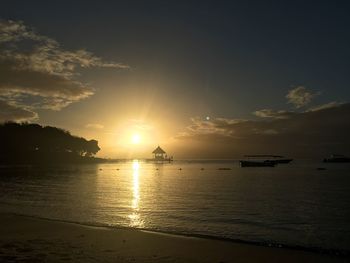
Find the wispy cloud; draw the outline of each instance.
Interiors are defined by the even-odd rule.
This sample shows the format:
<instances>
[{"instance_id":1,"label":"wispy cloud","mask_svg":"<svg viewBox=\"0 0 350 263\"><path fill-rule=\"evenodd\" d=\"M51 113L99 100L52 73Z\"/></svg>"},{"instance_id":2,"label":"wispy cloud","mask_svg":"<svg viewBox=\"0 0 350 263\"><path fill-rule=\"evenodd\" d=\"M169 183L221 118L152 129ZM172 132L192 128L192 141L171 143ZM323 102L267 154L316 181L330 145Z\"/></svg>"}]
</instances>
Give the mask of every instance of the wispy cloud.
<instances>
[{"instance_id":1,"label":"wispy cloud","mask_svg":"<svg viewBox=\"0 0 350 263\"><path fill-rule=\"evenodd\" d=\"M350 104L346 103L335 107L330 107L315 111L308 111L290 114L287 118L261 118L254 120L239 120L231 119L203 121L192 119L192 124L175 138L179 140L190 141L195 141L202 144L205 148L204 152L209 152L216 149L218 156L236 156L245 153L269 153L273 152L306 155L314 153L316 148L319 154L328 154L332 152L342 152L350 147L350 140L348 135L350 132L350 123L347 118L350 114Z\"/></svg>"},{"instance_id":2,"label":"wispy cloud","mask_svg":"<svg viewBox=\"0 0 350 263\"><path fill-rule=\"evenodd\" d=\"M33 111L40 108L43 109L60 110L70 104L86 98L94 94L94 89L80 81L79 82L80 69L93 67L123 69L127 69L130 67L123 64L110 61L106 61L90 52L82 49L73 51L63 49L59 43L53 39L38 33L32 28L25 25L22 21L0 20L0 100L9 102L13 105L20 109L29 109Z\"/></svg>"},{"instance_id":3,"label":"wispy cloud","mask_svg":"<svg viewBox=\"0 0 350 263\"><path fill-rule=\"evenodd\" d=\"M16 42L25 39L41 40L42 36L37 35L33 30L28 30L27 28L22 21L2 20L0 22L0 43L12 42Z\"/></svg>"},{"instance_id":4,"label":"wispy cloud","mask_svg":"<svg viewBox=\"0 0 350 263\"><path fill-rule=\"evenodd\" d=\"M305 106L309 104L315 96L316 96L320 93L314 93L310 91L309 91L303 86L298 86L288 91L288 93L286 96L287 100L288 98L288 103L289 103L293 104L296 108L300 108Z\"/></svg>"},{"instance_id":5,"label":"wispy cloud","mask_svg":"<svg viewBox=\"0 0 350 263\"><path fill-rule=\"evenodd\" d=\"M30 110L22 107L18 107L7 102L3 101L0 100L0 122L13 121L30 121L35 120L39 117L37 113Z\"/></svg>"},{"instance_id":6,"label":"wispy cloud","mask_svg":"<svg viewBox=\"0 0 350 263\"><path fill-rule=\"evenodd\" d=\"M345 103L341 102L334 101L332 102L331 102L324 104L316 106L313 107L308 110L309 111L317 111L333 108L338 107L344 104Z\"/></svg>"},{"instance_id":7,"label":"wispy cloud","mask_svg":"<svg viewBox=\"0 0 350 263\"><path fill-rule=\"evenodd\" d=\"M232 131L226 128L233 125L246 122L246 120L235 119L219 118L208 120L204 120L198 117L196 117L191 119L192 124L191 125L187 127L187 131L181 134L184 136L192 134L198 134L205 135L216 134L222 136L230 136L232 135Z\"/></svg>"},{"instance_id":8,"label":"wispy cloud","mask_svg":"<svg viewBox=\"0 0 350 263\"><path fill-rule=\"evenodd\" d=\"M32 28L28 27L21 21L4 21L0 21L0 44L5 48L1 54L1 58L14 60L18 70L29 70L41 72L67 77L77 74L75 70L79 67L85 68L92 67L101 67L126 69L130 67L121 63L107 62L90 52L83 49L72 51L64 50L57 41L48 37L38 34ZM18 48L20 44L27 44L27 50L21 52Z\"/></svg>"},{"instance_id":9,"label":"wispy cloud","mask_svg":"<svg viewBox=\"0 0 350 263\"><path fill-rule=\"evenodd\" d=\"M281 119L285 119L289 118L295 114L297 113L293 112L292 112L284 110L278 110L278 111L270 109L263 109L261 110L260 110L253 112L253 114L259 117L264 118Z\"/></svg>"},{"instance_id":10,"label":"wispy cloud","mask_svg":"<svg viewBox=\"0 0 350 263\"><path fill-rule=\"evenodd\" d=\"M300 86L289 91L287 95L288 102L293 104L298 108L294 111L283 110L265 109L257 110L252 114L260 118L248 119L233 119L221 118L206 120L198 118L192 118L191 123L186 129L178 134L175 139L187 141L195 141L201 148L204 153L209 151L213 154L217 154L221 159L223 156L230 157L240 155L243 153L269 153L273 152L292 153L300 155L307 155L317 150L319 154L328 154L331 152L342 152L350 147L350 140L348 135L350 132L350 121L347 119L350 114L350 103L342 103L334 101L302 110L300 108L309 104L314 96L321 94L307 91L304 87ZM214 155L208 155L212 158Z\"/></svg>"}]
</instances>

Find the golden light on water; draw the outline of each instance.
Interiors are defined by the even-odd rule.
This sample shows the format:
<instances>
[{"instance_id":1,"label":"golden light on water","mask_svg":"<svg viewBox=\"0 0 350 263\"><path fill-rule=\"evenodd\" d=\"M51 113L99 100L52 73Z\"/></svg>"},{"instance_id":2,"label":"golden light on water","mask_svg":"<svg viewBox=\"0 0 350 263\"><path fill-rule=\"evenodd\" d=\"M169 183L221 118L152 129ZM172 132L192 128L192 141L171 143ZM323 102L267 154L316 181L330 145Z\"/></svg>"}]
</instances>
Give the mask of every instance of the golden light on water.
<instances>
[{"instance_id":1,"label":"golden light on water","mask_svg":"<svg viewBox=\"0 0 350 263\"><path fill-rule=\"evenodd\" d=\"M132 208L136 211L140 210L139 209L139 202L140 198L139 187L139 171L140 165L138 161L139 160L134 160L132 165L133 167L133 193Z\"/></svg>"},{"instance_id":2,"label":"golden light on water","mask_svg":"<svg viewBox=\"0 0 350 263\"><path fill-rule=\"evenodd\" d=\"M132 164L133 176L133 181L132 190L133 198L131 203L131 207L133 211L129 216L130 220L130 226L137 227L143 227L143 222L140 217L139 210L140 193L139 184L139 176L140 164L138 160L134 160Z\"/></svg>"},{"instance_id":3,"label":"golden light on water","mask_svg":"<svg viewBox=\"0 0 350 263\"><path fill-rule=\"evenodd\" d=\"M133 168L134 175L136 171L137 173L138 174L140 166L139 162L137 161L139 160L134 160L132 165L133 167Z\"/></svg>"}]
</instances>

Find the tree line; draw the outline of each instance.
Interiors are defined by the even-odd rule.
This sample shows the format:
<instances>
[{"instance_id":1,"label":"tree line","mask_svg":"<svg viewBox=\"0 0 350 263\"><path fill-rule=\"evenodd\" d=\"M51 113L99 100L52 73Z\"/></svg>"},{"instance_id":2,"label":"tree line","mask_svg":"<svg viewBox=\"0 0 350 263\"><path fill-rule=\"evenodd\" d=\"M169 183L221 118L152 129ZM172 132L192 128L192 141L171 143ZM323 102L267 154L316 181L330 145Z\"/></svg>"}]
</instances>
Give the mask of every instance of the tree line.
<instances>
[{"instance_id":1,"label":"tree line","mask_svg":"<svg viewBox=\"0 0 350 263\"><path fill-rule=\"evenodd\" d=\"M59 128L48 126L42 126L38 124L6 122L0 125L0 163L50 163L73 162L86 162L99 160L93 156L100 150L97 140L87 140L84 138L71 135L70 132Z\"/></svg>"}]
</instances>

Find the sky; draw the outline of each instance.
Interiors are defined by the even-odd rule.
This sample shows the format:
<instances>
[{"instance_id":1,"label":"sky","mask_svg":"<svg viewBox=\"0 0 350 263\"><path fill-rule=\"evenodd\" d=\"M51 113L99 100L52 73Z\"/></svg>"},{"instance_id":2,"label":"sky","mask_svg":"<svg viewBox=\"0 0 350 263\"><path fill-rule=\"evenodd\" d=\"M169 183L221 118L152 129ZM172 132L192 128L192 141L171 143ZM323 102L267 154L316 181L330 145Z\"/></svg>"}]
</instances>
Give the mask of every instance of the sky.
<instances>
[{"instance_id":1,"label":"sky","mask_svg":"<svg viewBox=\"0 0 350 263\"><path fill-rule=\"evenodd\" d=\"M113 158L127 158L150 157L152 151L158 144L176 158L236 158L246 154L280 154L305 157L318 157L335 153L350 154L350 123L349 119L350 107L349 71L350 64L350 4L346 1L244 1L4 1L0 11L0 121L26 121L68 129L72 134L98 140L101 148L99 156Z\"/></svg>"}]
</instances>

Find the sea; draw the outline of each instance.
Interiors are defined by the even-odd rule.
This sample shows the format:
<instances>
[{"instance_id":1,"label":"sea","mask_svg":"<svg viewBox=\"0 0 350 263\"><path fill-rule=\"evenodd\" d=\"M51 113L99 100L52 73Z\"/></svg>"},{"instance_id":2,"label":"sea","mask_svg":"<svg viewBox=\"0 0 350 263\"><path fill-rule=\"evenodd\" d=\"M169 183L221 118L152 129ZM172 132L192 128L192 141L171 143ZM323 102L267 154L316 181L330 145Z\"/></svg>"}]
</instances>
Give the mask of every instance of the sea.
<instances>
[{"instance_id":1,"label":"sea","mask_svg":"<svg viewBox=\"0 0 350 263\"><path fill-rule=\"evenodd\" d=\"M272 246L298 248L349 254L350 249L350 164L326 164L318 160L295 160L289 164L281 164L274 167L250 167L240 168L238 160L182 160L160 164L138 160L98 164L42 166L0 166L0 213L11 213L97 226L136 228L167 233L238 241Z\"/></svg>"}]
</instances>

